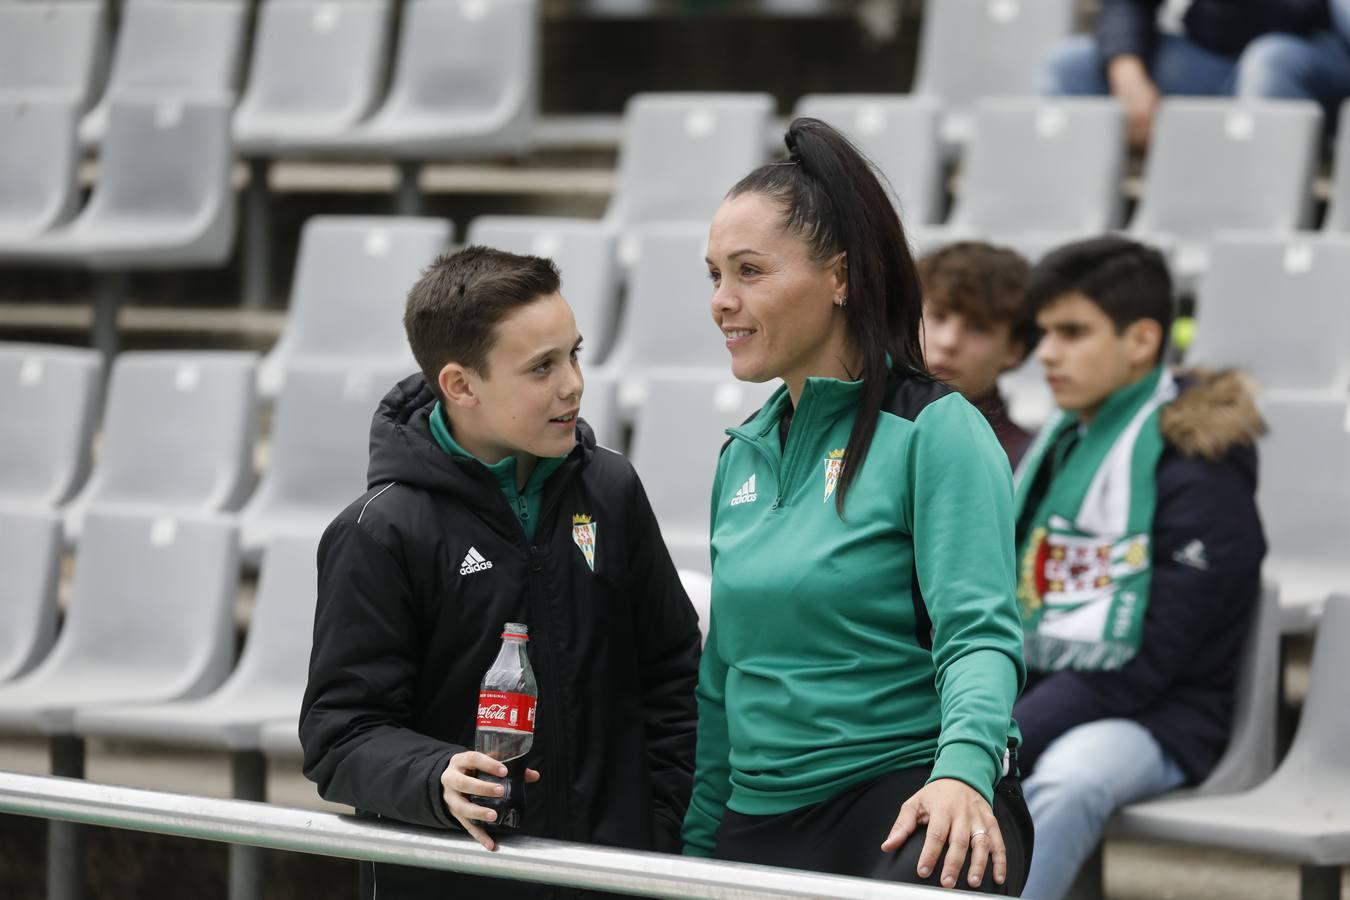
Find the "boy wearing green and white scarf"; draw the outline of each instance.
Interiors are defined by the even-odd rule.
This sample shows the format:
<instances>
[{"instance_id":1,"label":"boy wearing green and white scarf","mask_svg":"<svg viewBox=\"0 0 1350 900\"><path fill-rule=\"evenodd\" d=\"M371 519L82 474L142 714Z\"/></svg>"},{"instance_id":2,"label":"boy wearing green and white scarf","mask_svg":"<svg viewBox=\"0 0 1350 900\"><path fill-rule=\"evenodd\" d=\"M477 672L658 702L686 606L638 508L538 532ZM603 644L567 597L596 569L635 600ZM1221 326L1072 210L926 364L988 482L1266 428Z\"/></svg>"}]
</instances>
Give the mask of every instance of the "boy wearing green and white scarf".
<instances>
[{"instance_id":1,"label":"boy wearing green and white scarf","mask_svg":"<svg viewBox=\"0 0 1350 900\"><path fill-rule=\"evenodd\" d=\"M1020 604L1031 680L1013 712L1022 729L1026 797L1037 827L1037 848L1025 894L1045 898L1063 897L1117 807L1205 778L1226 746L1232 715L1232 691L1255 599L1265 547L1254 499L1259 416L1241 378L1232 373L1173 376L1161 363L1172 316L1171 283L1158 252L1120 237L1104 237L1065 246L1047 256L1032 272L1028 294L1044 336L1036 349L1059 410L1038 436L1017 470L1015 506Z\"/></svg>"}]
</instances>

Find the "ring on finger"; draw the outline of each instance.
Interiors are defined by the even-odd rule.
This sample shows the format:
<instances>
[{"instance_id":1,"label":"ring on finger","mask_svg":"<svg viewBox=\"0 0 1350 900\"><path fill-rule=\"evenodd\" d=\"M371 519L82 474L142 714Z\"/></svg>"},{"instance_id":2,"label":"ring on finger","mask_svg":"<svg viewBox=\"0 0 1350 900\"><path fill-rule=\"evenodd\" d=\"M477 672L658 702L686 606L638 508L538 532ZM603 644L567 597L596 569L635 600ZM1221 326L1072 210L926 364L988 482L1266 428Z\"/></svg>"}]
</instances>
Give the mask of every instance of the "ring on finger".
<instances>
[{"instance_id":1,"label":"ring on finger","mask_svg":"<svg viewBox=\"0 0 1350 900\"><path fill-rule=\"evenodd\" d=\"M973 841L977 837L983 836L987 836L989 832L987 829L979 829L972 832L969 839Z\"/></svg>"}]
</instances>

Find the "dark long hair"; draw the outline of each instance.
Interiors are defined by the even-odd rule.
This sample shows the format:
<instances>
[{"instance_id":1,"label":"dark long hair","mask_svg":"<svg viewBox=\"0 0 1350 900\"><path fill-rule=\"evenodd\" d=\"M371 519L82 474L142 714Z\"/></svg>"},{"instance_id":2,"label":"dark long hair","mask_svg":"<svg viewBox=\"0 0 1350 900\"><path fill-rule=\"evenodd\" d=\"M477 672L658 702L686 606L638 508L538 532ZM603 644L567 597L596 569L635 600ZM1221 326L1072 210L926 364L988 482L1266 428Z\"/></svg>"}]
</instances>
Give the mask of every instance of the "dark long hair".
<instances>
[{"instance_id":1,"label":"dark long hair","mask_svg":"<svg viewBox=\"0 0 1350 900\"><path fill-rule=\"evenodd\" d=\"M836 509L842 518L846 495L868 451L876 429L890 370L911 376L928 377L921 344L922 289L900 218L872 163L838 131L814 118L798 118L792 122L785 136L789 159L754 169L731 189L727 197L754 193L776 201L783 209L783 227L806 242L812 260L823 264L843 252L847 260L847 301L842 310L850 336L862 353L862 372L850 374L863 381L859 412L852 427L837 488Z\"/></svg>"}]
</instances>

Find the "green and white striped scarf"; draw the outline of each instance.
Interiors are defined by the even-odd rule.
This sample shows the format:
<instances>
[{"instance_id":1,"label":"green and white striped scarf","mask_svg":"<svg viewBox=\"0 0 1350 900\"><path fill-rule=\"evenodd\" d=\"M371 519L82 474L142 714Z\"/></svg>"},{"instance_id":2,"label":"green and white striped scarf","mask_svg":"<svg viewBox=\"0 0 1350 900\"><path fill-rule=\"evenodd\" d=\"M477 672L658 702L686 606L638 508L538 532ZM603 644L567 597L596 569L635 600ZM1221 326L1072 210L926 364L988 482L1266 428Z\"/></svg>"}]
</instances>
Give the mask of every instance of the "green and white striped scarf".
<instances>
[{"instance_id":1,"label":"green and white striped scarf","mask_svg":"<svg viewBox=\"0 0 1350 900\"><path fill-rule=\"evenodd\" d=\"M1018 470L1015 496L1020 560L1018 598L1023 618L1027 666L1038 671L1119 669L1139 651L1151 577L1151 533L1156 500L1156 467L1164 447L1159 422L1160 411L1177 393L1172 376L1160 365L1139 381L1111 395L1085 429L1076 416L1060 411L1041 431ZM1051 449L1062 447L1069 430L1079 430L1078 443L1063 459L1051 459ZM1049 478L1037 478L1046 466L1053 466Z\"/></svg>"}]
</instances>

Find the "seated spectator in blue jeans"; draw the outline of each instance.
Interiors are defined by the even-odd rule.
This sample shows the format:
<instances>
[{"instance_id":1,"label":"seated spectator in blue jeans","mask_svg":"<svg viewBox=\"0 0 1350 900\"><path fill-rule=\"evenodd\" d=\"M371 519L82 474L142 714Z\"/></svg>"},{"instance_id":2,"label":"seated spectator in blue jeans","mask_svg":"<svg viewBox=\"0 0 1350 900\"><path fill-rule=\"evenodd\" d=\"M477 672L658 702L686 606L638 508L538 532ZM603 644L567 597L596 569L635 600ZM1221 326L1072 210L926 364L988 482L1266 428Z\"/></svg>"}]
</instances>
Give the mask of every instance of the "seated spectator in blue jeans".
<instances>
[{"instance_id":1,"label":"seated spectator in blue jeans","mask_svg":"<svg viewBox=\"0 0 1350 900\"><path fill-rule=\"evenodd\" d=\"M1160 97L1168 95L1296 99L1320 101L1331 122L1341 101L1350 95L1350 0L1193 0L1184 17L1182 35L1161 32L1156 21L1164 0L1104 0L1095 34L1067 38L1052 52L1044 67L1042 92L1051 95L1115 95L1125 107L1131 144L1139 150L1147 145Z\"/></svg>"},{"instance_id":2,"label":"seated spectator in blue jeans","mask_svg":"<svg viewBox=\"0 0 1350 900\"><path fill-rule=\"evenodd\" d=\"M1230 372L1175 377L1160 364L1172 315L1172 286L1160 253L1124 238L1104 237L1067 245L1053 252L1032 270L1027 295L1043 334L1037 350L1059 409L1031 445L1016 478L1016 534L1026 659L1032 676L1013 713L1022 727L1024 790L1037 832L1037 845L1024 895L1051 900L1064 896L1111 816L1121 806L1204 780L1229 742L1240 658L1257 597L1265 543L1254 497L1261 420L1240 376Z\"/></svg>"},{"instance_id":3,"label":"seated spectator in blue jeans","mask_svg":"<svg viewBox=\"0 0 1350 900\"><path fill-rule=\"evenodd\" d=\"M957 390L986 417L1014 469L1030 442L1032 435L1011 420L997 384L998 376L1021 365L1035 346L1038 333L1025 296L1029 265L1016 251L976 241L960 241L927 254L917 262L924 293L922 332L924 358L931 373Z\"/></svg>"}]
</instances>

